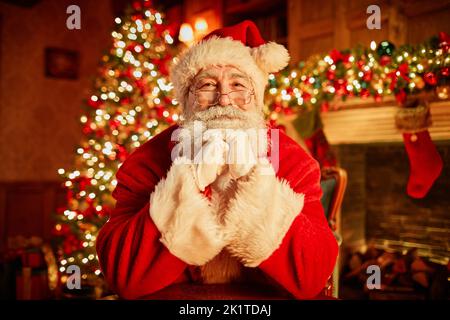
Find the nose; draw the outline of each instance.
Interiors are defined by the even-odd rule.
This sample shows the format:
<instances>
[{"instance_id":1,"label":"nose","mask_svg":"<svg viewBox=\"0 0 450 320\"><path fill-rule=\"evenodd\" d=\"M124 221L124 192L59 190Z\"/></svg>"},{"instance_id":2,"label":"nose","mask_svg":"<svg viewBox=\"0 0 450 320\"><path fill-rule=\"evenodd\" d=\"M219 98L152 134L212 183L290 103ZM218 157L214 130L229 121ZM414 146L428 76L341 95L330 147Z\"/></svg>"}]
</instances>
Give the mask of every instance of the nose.
<instances>
[{"instance_id":1,"label":"nose","mask_svg":"<svg viewBox=\"0 0 450 320\"><path fill-rule=\"evenodd\" d=\"M225 90L222 88L221 92L220 90L219 104L222 106L227 106L231 104L230 98L229 97Z\"/></svg>"}]
</instances>

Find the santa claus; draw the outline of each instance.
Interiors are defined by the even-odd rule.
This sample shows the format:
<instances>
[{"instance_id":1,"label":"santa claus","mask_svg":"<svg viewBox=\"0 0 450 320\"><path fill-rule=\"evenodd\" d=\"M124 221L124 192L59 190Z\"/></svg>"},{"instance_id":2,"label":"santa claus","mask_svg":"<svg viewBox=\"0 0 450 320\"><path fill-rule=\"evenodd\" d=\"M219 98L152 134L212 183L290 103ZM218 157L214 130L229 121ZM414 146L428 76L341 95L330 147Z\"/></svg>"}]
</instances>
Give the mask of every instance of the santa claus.
<instances>
[{"instance_id":1,"label":"santa claus","mask_svg":"<svg viewBox=\"0 0 450 320\"><path fill-rule=\"evenodd\" d=\"M100 231L97 242L97 249L102 271L111 287L123 298L142 298L175 283L188 281L207 284L247 281L273 281L297 298L312 298L322 290L334 267L338 249L336 241L327 223L321 203L320 172L318 164L294 141L284 134L266 126L263 115L264 92L270 72L277 72L287 65L289 58L287 50L281 45L271 42L265 43L254 23L246 21L239 24L214 31L178 57L171 69L171 79L184 116L180 125L168 128L133 152L116 173L118 183L113 195L117 202L109 220Z\"/></svg>"}]
</instances>

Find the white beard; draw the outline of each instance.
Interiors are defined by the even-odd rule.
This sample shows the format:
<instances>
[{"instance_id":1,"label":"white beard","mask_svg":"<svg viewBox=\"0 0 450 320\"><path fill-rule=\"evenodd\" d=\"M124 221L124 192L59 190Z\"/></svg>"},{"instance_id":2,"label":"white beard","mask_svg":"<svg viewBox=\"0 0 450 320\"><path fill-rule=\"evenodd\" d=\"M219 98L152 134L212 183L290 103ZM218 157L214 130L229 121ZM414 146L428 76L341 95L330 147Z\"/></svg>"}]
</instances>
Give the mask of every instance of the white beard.
<instances>
[{"instance_id":1,"label":"white beard","mask_svg":"<svg viewBox=\"0 0 450 320\"><path fill-rule=\"evenodd\" d=\"M265 156L267 152L267 129L262 112L245 112L230 106L226 107L214 106L206 110L197 112L193 114L182 123L181 127L184 131L179 140L188 139L192 142L192 151L197 148L193 145L202 146L204 133L209 130L219 130L225 138L230 131L255 131L257 139L250 139L250 143L255 155L261 156ZM244 280L244 268L240 262L229 254L226 250L222 250L216 257L204 265L200 267L201 278L203 283L224 283ZM223 173L218 175L215 181L211 184L212 190L212 195L211 204L219 220L223 223L227 205L229 200L234 195L234 189L230 187L233 183L228 166Z\"/></svg>"},{"instance_id":2,"label":"white beard","mask_svg":"<svg viewBox=\"0 0 450 320\"><path fill-rule=\"evenodd\" d=\"M256 139L251 139L251 148L255 151L255 155L261 156L265 156L267 152L267 127L265 122L263 113L259 111L242 111L232 106L222 106L216 105L202 111L198 111L193 113L182 122L180 126L184 132L180 137L180 141L184 138L189 138L192 142L197 141L206 131L211 129L218 130L222 133L223 137L227 137L227 134L237 131L246 131L255 135Z\"/></svg>"}]
</instances>

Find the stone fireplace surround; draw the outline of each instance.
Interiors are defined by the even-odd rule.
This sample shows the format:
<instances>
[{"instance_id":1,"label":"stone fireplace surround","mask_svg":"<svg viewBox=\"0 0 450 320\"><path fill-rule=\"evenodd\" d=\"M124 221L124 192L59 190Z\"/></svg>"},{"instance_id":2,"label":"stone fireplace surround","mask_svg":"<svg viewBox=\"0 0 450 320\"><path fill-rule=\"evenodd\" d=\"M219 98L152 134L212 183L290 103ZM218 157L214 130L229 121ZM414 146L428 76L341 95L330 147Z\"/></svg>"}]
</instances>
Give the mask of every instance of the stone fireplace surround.
<instances>
[{"instance_id":1,"label":"stone fireplace surround","mask_svg":"<svg viewBox=\"0 0 450 320\"><path fill-rule=\"evenodd\" d=\"M380 249L386 249L404 252L411 248L417 248L420 255L442 264L448 264L450 256L450 101L435 101L430 103L430 107L433 124L429 131L444 163L442 173L424 199L413 199L406 194L406 187L409 175L409 161L404 147L401 133L395 128L394 117L397 108L393 100L386 100L382 103L376 103L359 100L345 102L337 111L331 111L322 115L325 133L338 158L339 165L348 172L348 184L341 211L341 217L338 228L343 238L341 250L341 262L350 253L357 251L364 251L370 243Z\"/></svg>"}]
</instances>

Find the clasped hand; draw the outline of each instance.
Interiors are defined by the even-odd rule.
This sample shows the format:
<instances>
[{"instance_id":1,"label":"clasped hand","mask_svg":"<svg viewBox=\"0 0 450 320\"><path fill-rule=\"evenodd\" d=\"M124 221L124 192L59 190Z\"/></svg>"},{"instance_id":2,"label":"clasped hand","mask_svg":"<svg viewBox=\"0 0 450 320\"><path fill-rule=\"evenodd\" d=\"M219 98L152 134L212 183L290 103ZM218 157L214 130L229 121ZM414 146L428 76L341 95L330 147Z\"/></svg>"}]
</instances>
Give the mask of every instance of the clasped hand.
<instances>
[{"instance_id":1,"label":"clasped hand","mask_svg":"<svg viewBox=\"0 0 450 320\"><path fill-rule=\"evenodd\" d=\"M208 130L203 133L202 140L202 146L194 158L194 169L195 179L200 190L204 191L206 187L212 183L225 171L228 165L229 173L232 179L237 179L248 174L252 168L256 165L257 161L249 135L245 131L239 130L231 131L227 132L226 137L219 130Z\"/></svg>"}]
</instances>

